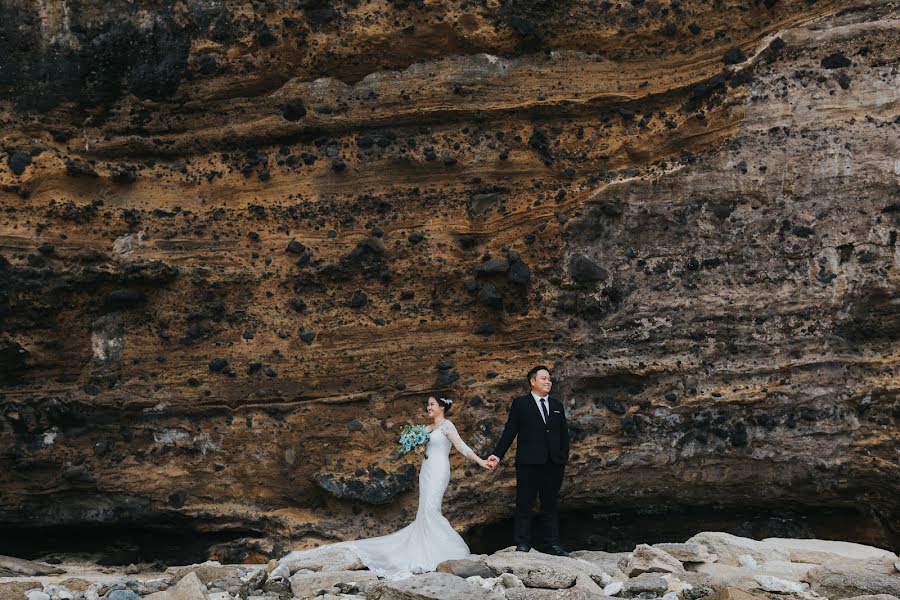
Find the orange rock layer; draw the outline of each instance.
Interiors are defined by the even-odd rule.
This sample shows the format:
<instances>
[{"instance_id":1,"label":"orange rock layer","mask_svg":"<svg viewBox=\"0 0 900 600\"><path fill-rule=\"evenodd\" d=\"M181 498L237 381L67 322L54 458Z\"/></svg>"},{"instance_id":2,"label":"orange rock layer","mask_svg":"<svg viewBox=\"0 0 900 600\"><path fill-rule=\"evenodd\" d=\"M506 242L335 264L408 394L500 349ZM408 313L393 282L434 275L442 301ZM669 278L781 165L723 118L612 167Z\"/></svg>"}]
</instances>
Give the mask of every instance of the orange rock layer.
<instances>
[{"instance_id":1,"label":"orange rock layer","mask_svg":"<svg viewBox=\"0 0 900 600\"><path fill-rule=\"evenodd\" d=\"M212 552L230 561L276 555L288 548L391 531L411 519L416 507L414 458L397 458L394 448L402 424L424 421L423 401L434 392L458 399L454 420L469 445L487 455L500 433L509 399L525 389L524 373L537 362L550 365L567 410L574 445L561 500L565 509L611 511L628 507L792 507L856 509L881 526L849 533L860 541L897 548L900 531L898 228L900 209L898 36L900 12L892 3L775 1L494 2L306 1L293 8L274 2L81 3L16 1L0 26L0 487L0 525L22 527L134 522L247 535ZM461 530L486 526L512 514L514 468L486 474L456 456L444 513Z\"/></svg>"}]
</instances>

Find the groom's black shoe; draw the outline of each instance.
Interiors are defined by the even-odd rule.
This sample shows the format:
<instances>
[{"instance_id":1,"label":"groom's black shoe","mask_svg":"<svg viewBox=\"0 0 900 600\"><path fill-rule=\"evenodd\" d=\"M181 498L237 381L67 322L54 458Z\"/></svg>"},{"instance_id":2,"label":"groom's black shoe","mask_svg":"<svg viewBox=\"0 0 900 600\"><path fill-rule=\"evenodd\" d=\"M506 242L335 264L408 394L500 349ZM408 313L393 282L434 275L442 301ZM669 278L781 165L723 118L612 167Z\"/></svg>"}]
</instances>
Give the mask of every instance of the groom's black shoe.
<instances>
[{"instance_id":1,"label":"groom's black shoe","mask_svg":"<svg viewBox=\"0 0 900 600\"><path fill-rule=\"evenodd\" d=\"M555 556L561 556L568 557L569 553L559 544L554 544L549 547L548 553Z\"/></svg>"},{"instance_id":2,"label":"groom's black shoe","mask_svg":"<svg viewBox=\"0 0 900 600\"><path fill-rule=\"evenodd\" d=\"M528 544L521 543L516 546L516 551L521 552L529 552L531 548Z\"/></svg>"}]
</instances>

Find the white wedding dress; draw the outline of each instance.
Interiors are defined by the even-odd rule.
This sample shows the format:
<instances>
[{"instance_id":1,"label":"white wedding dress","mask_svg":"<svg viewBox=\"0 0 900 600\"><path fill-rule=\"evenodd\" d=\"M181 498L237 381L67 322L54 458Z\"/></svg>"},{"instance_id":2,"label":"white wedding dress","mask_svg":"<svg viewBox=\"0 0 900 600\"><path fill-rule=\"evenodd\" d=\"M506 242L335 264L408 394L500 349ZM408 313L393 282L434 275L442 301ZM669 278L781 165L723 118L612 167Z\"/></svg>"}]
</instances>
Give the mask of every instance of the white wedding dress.
<instances>
[{"instance_id":1,"label":"white wedding dress","mask_svg":"<svg viewBox=\"0 0 900 600\"><path fill-rule=\"evenodd\" d=\"M389 535L339 543L334 545L350 548L371 571L382 577L393 580L406 578L416 573L432 571L444 560L470 558L470 552L466 543L442 514L442 501L450 476L449 456L451 444L466 457L472 451L461 439L455 427L449 420L446 420L431 433L424 452L427 456L422 463L419 478L419 503L415 520L407 526Z\"/></svg>"}]
</instances>

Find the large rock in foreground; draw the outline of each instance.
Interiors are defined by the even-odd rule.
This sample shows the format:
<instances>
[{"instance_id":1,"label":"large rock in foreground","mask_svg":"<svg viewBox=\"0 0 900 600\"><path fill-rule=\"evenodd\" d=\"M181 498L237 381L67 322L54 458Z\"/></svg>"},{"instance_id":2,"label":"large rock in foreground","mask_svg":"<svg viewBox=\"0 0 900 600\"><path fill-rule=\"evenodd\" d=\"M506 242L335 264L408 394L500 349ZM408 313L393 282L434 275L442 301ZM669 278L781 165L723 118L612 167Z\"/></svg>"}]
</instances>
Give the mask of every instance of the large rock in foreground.
<instances>
[{"instance_id":1,"label":"large rock in foreground","mask_svg":"<svg viewBox=\"0 0 900 600\"><path fill-rule=\"evenodd\" d=\"M207 598L207 589L196 573L190 572L185 575L171 588L145 596L146 600L203 600Z\"/></svg>"},{"instance_id":2,"label":"large rock in foreground","mask_svg":"<svg viewBox=\"0 0 900 600\"><path fill-rule=\"evenodd\" d=\"M352 571L366 568L358 556L351 549L341 546L325 545L318 548L292 552L279 559L279 564L287 566L291 573L301 570L318 571Z\"/></svg>"},{"instance_id":3,"label":"large rock in foreground","mask_svg":"<svg viewBox=\"0 0 900 600\"><path fill-rule=\"evenodd\" d=\"M581 550L569 553L571 557L586 561L592 563L602 571L617 579L624 580L629 577L622 570L628 563L632 554L631 552L618 552L614 553L602 551Z\"/></svg>"},{"instance_id":4,"label":"large rock in foreground","mask_svg":"<svg viewBox=\"0 0 900 600\"><path fill-rule=\"evenodd\" d=\"M490 592L459 577L447 573L436 572L415 576L405 580L394 582L384 581L373 586L366 596L367 600L447 600L455 598L477 600L503 600L503 596L494 592Z\"/></svg>"},{"instance_id":5,"label":"large rock in foreground","mask_svg":"<svg viewBox=\"0 0 900 600\"><path fill-rule=\"evenodd\" d=\"M0 555L0 577L5 577L32 576L58 574L66 572L58 567L42 563L13 557Z\"/></svg>"},{"instance_id":6,"label":"large rock in foreground","mask_svg":"<svg viewBox=\"0 0 900 600\"><path fill-rule=\"evenodd\" d=\"M897 559L897 555L890 551L866 545L841 541L806 539L768 538L756 540L721 532L702 532L690 538L686 543L693 546L700 545L724 564L738 565L749 556L758 563L775 562L785 562L819 564L834 562L858 561L870 564L878 564L885 568L890 568Z\"/></svg>"},{"instance_id":7,"label":"large rock in foreground","mask_svg":"<svg viewBox=\"0 0 900 600\"><path fill-rule=\"evenodd\" d=\"M295 597L304 598L316 596L320 590L329 591L333 588L338 587L345 589L353 589L359 592L365 593L379 581L377 575L368 571L337 571L330 570L321 572L305 573L297 573L290 577L290 588Z\"/></svg>"},{"instance_id":8,"label":"large rock in foreground","mask_svg":"<svg viewBox=\"0 0 900 600\"><path fill-rule=\"evenodd\" d=\"M640 544L634 550L624 569L625 574L630 577L634 577L643 573L684 573L685 569L680 561L661 549L644 544Z\"/></svg>"},{"instance_id":9,"label":"large rock in foreground","mask_svg":"<svg viewBox=\"0 0 900 600\"><path fill-rule=\"evenodd\" d=\"M817 567L808 573L807 580L810 584L811 590L832 600L837 600L864 595L888 595L900 597L900 573L896 572L888 574L867 569L853 568L843 565L836 564Z\"/></svg>"},{"instance_id":10,"label":"large rock in foreground","mask_svg":"<svg viewBox=\"0 0 900 600\"><path fill-rule=\"evenodd\" d=\"M513 573L528 587L537 588L560 589L569 588L574 585L579 575L586 574L596 581L601 582L609 576L593 563L581 559L548 555L532 550L528 553L505 550L489 556L485 561L488 567L497 574L504 573Z\"/></svg>"}]
</instances>

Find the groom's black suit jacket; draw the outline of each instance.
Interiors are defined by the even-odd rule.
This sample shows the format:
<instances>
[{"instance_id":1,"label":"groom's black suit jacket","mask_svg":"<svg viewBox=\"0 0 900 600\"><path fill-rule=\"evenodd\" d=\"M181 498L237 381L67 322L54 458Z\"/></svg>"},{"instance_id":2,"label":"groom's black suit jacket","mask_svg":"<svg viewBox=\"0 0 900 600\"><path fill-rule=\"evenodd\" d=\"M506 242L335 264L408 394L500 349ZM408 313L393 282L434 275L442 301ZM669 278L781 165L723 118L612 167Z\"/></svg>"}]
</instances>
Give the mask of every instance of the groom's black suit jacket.
<instances>
[{"instance_id":1,"label":"groom's black suit jacket","mask_svg":"<svg viewBox=\"0 0 900 600\"><path fill-rule=\"evenodd\" d=\"M505 427L493 454L502 460L512 443L514 438L518 437L515 465L542 465L548 462L563 465L567 463L569 451L569 435L563 405L558 399L552 397L548 398L548 407L549 419L546 426L537 403L530 393L513 400Z\"/></svg>"}]
</instances>

